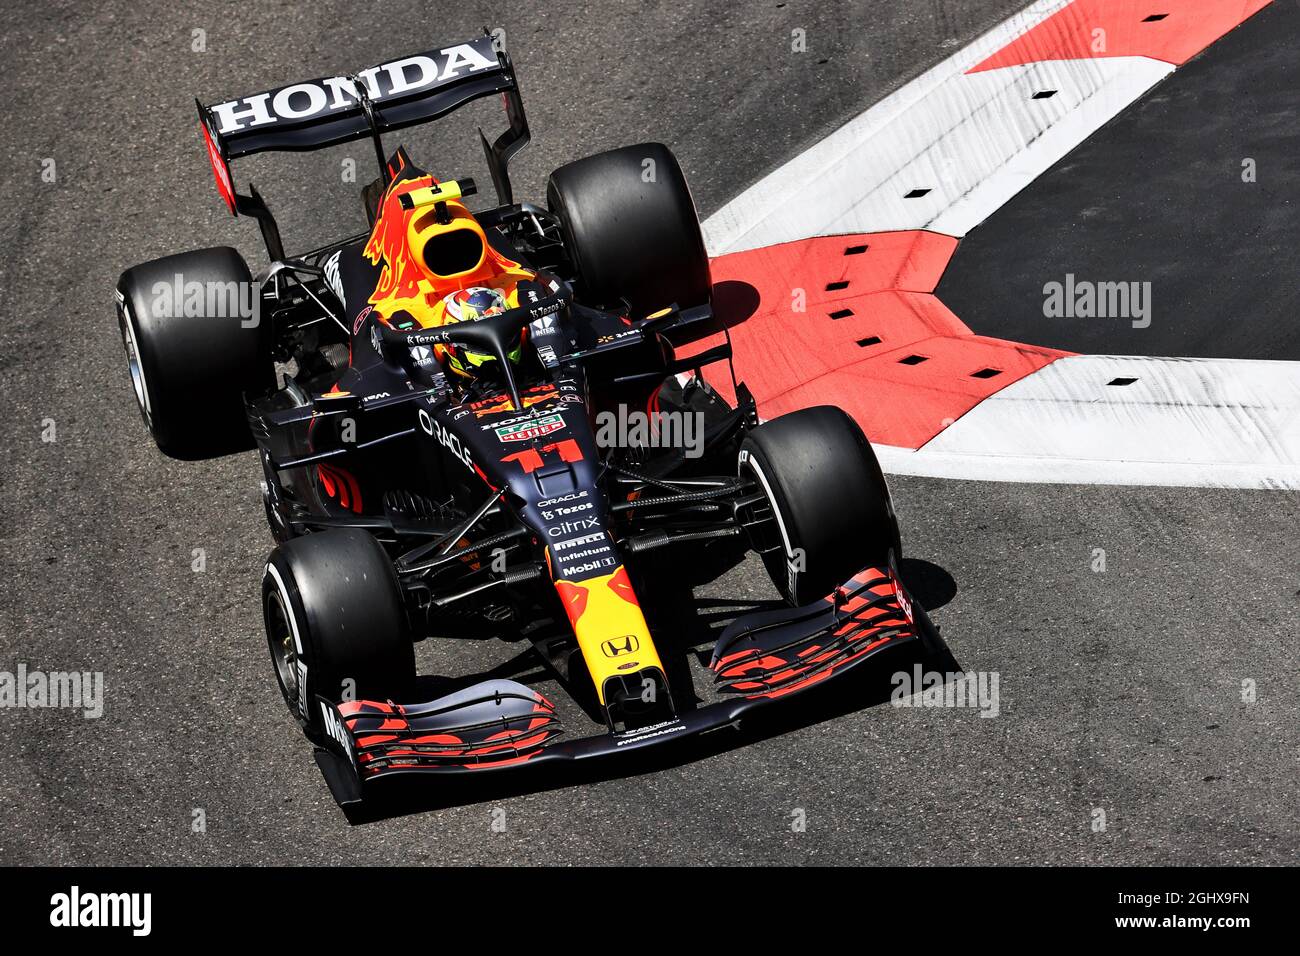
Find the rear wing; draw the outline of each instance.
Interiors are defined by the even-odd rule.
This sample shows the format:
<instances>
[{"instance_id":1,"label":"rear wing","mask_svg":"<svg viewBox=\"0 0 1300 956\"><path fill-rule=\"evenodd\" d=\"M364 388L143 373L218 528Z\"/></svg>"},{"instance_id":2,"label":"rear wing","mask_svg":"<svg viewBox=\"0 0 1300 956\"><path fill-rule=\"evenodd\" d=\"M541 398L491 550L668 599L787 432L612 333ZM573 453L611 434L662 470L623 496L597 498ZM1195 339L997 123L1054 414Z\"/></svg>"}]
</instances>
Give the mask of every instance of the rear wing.
<instances>
[{"instance_id":1,"label":"rear wing","mask_svg":"<svg viewBox=\"0 0 1300 956\"><path fill-rule=\"evenodd\" d=\"M264 233L275 223L254 189L248 197L236 193L229 161L265 151L310 151L369 137L373 138L382 178L389 178L380 134L434 120L476 99L498 92L503 97L509 128L491 145L480 129L480 136L501 205L513 202L507 169L510 158L529 141L530 134L512 64L504 50L498 50L490 33L459 44L396 59L358 72L307 81L206 106L196 101L202 131L218 190L233 216L242 212L261 219Z\"/></svg>"}]
</instances>

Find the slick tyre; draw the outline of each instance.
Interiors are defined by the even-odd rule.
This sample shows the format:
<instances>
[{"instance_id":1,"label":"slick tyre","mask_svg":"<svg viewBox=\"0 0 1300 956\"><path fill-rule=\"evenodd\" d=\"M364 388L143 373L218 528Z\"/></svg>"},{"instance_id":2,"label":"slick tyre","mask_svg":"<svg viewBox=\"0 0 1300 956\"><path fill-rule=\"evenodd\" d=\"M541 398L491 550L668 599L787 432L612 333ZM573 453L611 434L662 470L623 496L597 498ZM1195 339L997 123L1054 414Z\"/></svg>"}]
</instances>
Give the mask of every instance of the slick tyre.
<instances>
[{"instance_id":1,"label":"slick tyre","mask_svg":"<svg viewBox=\"0 0 1300 956\"><path fill-rule=\"evenodd\" d=\"M336 703L350 699L401 700L412 690L415 678L414 649L397 579L390 560L381 545L369 533L356 529L335 529L298 537L278 545L268 560L263 581L263 604L267 638L277 683L290 711L311 737L319 733L323 721L317 695Z\"/></svg>"},{"instance_id":2,"label":"slick tyre","mask_svg":"<svg viewBox=\"0 0 1300 956\"><path fill-rule=\"evenodd\" d=\"M613 307L626 298L633 317L638 319L675 303L684 309L709 303L711 294L710 270L696 210L680 166L669 148L655 142L614 149L566 165L552 172L547 185L547 206L561 221L565 249L577 273L582 298L590 304Z\"/></svg>"},{"instance_id":3,"label":"slick tyre","mask_svg":"<svg viewBox=\"0 0 1300 956\"><path fill-rule=\"evenodd\" d=\"M769 502L781 545L762 554L772 581L791 605L799 606L824 597L865 566L887 567L891 548L897 560L901 555L898 528L886 483L869 441L855 422L839 408L820 405L776 418L753 429L741 445L739 470L742 477L752 478Z\"/></svg>"},{"instance_id":4,"label":"slick tyre","mask_svg":"<svg viewBox=\"0 0 1300 956\"><path fill-rule=\"evenodd\" d=\"M243 394L267 391L274 383L267 324L240 313L255 294L247 265L233 248L217 247L178 254L133 267L122 274L116 287L119 325L133 387L141 415L159 449L171 457L184 460L206 459L253 448L254 442L245 416Z\"/></svg>"}]
</instances>

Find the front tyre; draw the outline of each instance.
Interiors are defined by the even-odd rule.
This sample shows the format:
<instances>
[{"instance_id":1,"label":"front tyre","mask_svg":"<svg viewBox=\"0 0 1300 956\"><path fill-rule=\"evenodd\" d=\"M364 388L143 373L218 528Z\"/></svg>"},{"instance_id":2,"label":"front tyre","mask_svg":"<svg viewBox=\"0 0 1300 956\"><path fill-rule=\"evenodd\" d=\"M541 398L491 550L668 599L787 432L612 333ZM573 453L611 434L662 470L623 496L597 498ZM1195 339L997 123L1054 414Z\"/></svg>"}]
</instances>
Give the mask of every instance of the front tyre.
<instances>
[{"instance_id":1,"label":"front tyre","mask_svg":"<svg viewBox=\"0 0 1300 956\"><path fill-rule=\"evenodd\" d=\"M791 604L799 606L826 596L865 566L887 567L891 548L897 561L901 556L898 527L883 474L870 445L858 425L838 407L818 406L783 415L753 429L741 445L739 469L742 476L752 478L768 500L778 532L779 546L765 551L762 556L774 584Z\"/></svg>"},{"instance_id":2,"label":"front tyre","mask_svg":"<svg viewBox=\"0 0 1300 956\"><path fill-rule=\"evenodd\" d=\"M415 678L414 650L400 588L391 561L383 548L369 533L356 529L335 529L298 537L278 545L268 561L263 582L263 606L268 643L276 678L287 706L310 736L320 731L321 715L315 702L318 694L336 703L350 699L399 700L411 691Z\"/></svg>"}]
</instances>

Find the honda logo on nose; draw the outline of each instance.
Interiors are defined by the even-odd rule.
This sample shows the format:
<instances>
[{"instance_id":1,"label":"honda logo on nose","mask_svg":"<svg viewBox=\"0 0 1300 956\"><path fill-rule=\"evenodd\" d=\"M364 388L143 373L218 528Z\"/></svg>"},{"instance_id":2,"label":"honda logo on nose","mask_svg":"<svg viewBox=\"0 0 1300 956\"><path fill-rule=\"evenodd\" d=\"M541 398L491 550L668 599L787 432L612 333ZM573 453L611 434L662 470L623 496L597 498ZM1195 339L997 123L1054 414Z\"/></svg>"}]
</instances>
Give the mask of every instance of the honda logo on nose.
<instances>
[{"instance_id":1,"label":"honda logo on nose","mask_svg":"<svg viewBox=\"0 0 1300 956\"><path fill-rule=\"evenodd\" d=\"M604 641L601 646L604 655L611 658L622 656L636 651L639 647L639 642L636 636L629 634L621 637Z\"/></svg>"}]
</instances>

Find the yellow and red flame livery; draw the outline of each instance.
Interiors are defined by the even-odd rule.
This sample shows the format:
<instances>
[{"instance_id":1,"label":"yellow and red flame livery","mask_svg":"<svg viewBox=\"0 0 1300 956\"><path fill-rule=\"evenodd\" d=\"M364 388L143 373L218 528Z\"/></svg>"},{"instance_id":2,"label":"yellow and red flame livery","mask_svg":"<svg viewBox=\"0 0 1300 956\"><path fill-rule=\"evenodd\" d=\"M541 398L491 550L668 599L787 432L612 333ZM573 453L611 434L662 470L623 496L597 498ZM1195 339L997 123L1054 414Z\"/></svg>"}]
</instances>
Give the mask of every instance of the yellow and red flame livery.
<instances>
[{"instance_id":1,"label":"yellow and red flame livery","mask_svg":"<svg viewBox=\"0 0 1300 956\"><path fill-rule=\"evenodd\" d=\"M473 214L457 199L447 199L436 205L403 206L402 199L438 184L432 175L395 180L383 197L375 226L362 254L374 265L382 264L381 274L369 301L382 320L390 323L400 313L405 313L423 328L438 327L451 320L443 300L447 295L476 285L499 289L511 308L518 306L517 289L519 282L536 278L536 274L499 252L489 241Z\"/></svg>"},{"instance_id":2,"label":"yellow and red flame livery","mask_svg":"<svg viewBox=\"0 0 1300 956\"><path fill-rule=\"evenodd\" d=\"M555 584L578 642L584 660L593 679L602 705L607 704L605 685L610 678L628 676L652 668L664 670L625 567L620 565L611 573L579 581L557 580Z\"/></svg>"}]
</instances>

